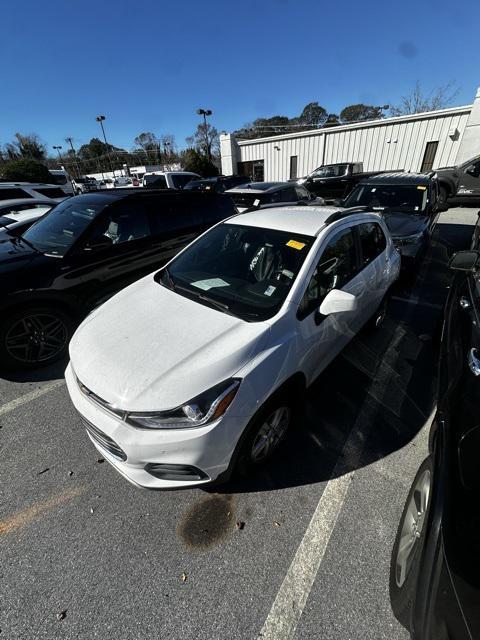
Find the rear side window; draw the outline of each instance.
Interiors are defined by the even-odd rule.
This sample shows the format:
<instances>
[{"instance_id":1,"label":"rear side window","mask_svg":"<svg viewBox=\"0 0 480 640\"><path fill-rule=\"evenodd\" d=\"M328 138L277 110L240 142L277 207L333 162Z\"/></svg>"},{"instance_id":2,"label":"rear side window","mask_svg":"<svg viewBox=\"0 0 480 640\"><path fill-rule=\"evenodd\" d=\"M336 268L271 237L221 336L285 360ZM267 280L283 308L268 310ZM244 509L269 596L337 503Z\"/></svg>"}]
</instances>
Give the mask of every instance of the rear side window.
<instances>
[{"instance_id":1,"label":"rear side window","mask_svg":"<svg viewBox=\"0 0 480 640\"><path fill-rule=\"evenodd\" d=\"M33 196L29 193L19 188L0 188L0 200L16 199L25 198L32 198Z\"/></svg>"},{"instance_id":2,"label":"rear side window","mask_svg":"<svg viewBox=\"0 0 480 640\"><path fill-rule=\"evenodd\" d=\"M55 198L66 197L66 193L60 188L57 188L53 187L51 188L35 188L35 191L46 197Z\"/></svg>"},{"instance_id":3,"label":"rear side window","mask_svg":"<svg viewBox=\"0 0 480 640\"><path fill-rule=\"evenodd\" d=\"M357 225L362 251L362 266L365 267L384 251L386 247L386 238L379 224L374 222Z\"/></svg>"},{"instance_id":4,"label":"rear side window","mask_svg":"<svg viewBox=\"0 0 480 640\"><path fill-rule=\"evenodd\" d=\"M323 251L318 264L312 276L299 307L298 317L302 319L318 308L325 296L333 289L341 289L357 274L357 261L354 236L351 227L340 231L331 238Z\"/></svg>"},{"instance_id":5,"label":"rear side window","mask_svg":"<svg viewBox=\"0 0 480 640\"><path fill-rule=\"evenodd\" d=\"M174 173L171 177L172 181L173 184L176 189L183 189L187 183L188 184L191 180L197 179L197 176L191 175L174 175Z\"/></svg>"}]
</instances>

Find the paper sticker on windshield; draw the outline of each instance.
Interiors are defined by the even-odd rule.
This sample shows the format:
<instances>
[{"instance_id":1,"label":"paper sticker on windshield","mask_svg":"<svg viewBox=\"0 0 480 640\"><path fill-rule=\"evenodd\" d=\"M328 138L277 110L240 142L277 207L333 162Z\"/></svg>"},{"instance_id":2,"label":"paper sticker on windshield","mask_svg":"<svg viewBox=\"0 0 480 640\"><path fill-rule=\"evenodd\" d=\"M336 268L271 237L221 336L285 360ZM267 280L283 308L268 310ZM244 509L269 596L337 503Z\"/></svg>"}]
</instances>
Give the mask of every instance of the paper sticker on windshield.
<instances>
[{"instance_id":1,"label":"paper sticker on windshield","mask_svg":"<svg viewBox=\"0 0 480 640\"><path fill-rule=\"evenodd\" d=\"M213 279L199 280L201 281L192 282L191 284L196 287L203 290L207 291L212 288L229 286L230 284L219 278L211 278Z\"/></svg>"},{"instance_id":2,"label":"paper sticker on windshield","mask_svg":"<svg viewBox=\"0 0 480 640\"><path fill-rule=\"evenodd\" d=\"M417 188L417 190L421 190L424 191L428 188L426 186L422 185L418 185Z\"/></svg>"},{"instance_id":3,"label":"paper sticker on windshield","mask_svg":"<svg viewBox=\"0 0 480 640\"><path fill-rule=\"evenodd\" d=\"M253 206L258 206L260 203L260 199L255 199L253 203Z\"/></svg>"},{"instance_id":4,"label":"paper sticker on windshield","mask_svg":"<svg viewBox=\"0 0 480 640\"><path fill-rule=\"evenodd\" d=\"M305 243L300 242L295 240L289 240L285 245L296 249L299 250L303 249L305 247Z\"/></svg>"},{"instance_id":5,"label":"paper sticker on windshield","mask_svg":"<svg viewBox=\"0 0 480 640\"><path fill-rule=\"evenodd\" d=\"M276 289L276 287L271 285L265 290L264 295L269 296L271 296L274 292Z\"/></svg>"}]
</instances>

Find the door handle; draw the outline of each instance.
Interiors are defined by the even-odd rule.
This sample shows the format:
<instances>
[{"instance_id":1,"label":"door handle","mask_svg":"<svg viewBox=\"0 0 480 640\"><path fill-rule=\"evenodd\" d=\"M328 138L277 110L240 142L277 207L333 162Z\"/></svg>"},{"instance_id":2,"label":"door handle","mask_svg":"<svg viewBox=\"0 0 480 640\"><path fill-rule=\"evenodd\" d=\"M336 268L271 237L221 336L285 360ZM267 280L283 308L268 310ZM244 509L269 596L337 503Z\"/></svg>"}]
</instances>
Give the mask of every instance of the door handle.
<instances>
[{"instance_id":1,"label":"door handle","mask_svg":"<svg viewBox=\"0 0 480 640\"><path fill-rule=\"evenodd\" d=\"M478 356L478 352L476 348L471 348L468 353L467 359L469 368L476 377L480 376L480 359Z\"/></svg>"}]
</instances>

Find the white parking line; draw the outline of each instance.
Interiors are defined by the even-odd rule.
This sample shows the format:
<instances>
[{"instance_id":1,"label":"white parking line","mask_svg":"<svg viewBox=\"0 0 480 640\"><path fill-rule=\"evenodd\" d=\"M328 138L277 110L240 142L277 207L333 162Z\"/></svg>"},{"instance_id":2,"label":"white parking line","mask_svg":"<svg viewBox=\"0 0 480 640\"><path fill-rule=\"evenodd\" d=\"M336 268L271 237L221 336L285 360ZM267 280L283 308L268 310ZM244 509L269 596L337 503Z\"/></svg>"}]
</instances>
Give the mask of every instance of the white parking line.
<instances>
[{"instance_id":1,"label":"white parking line","mask_svg":"<svg viewBox=\"0 0 480 640\"><path fill-rule=\"evenodd\" d=\"M405 335L405 330L398 326L388 347L378 363L378 368L370 386L371 393L367 394L350 434L337 461L332 474L324 490L302 540L296 552L258 637L264 640L292 640L326 551L356 470L360 466L364 447L374 418L378 411L380 400L384 398L391 379L395 374L395 363L398 358L398 345Z\"/></svg>"},{"instance_id":2,"label":"white parking line","mask_svg":"<svg viewBox=\"0 0 480 640\"><path fill-rule=\"evenodd\" d=\"M57 388L64 384L64 380L58 380L49 383L1 406L0 407L0 416L14 410L18 407L28 403Z\"/></svg>"},{"instance_id":3,"label":"white parking line","mask_svg":"<svg viewBox=\"0 0 480 640\"><path fill-rule=\"evenodd\" d=\"M435 303L430 303L426 301L421 300L416 296L409 298L398 296L393 295L389 298L392 300L399 301L410 305L421 306L432 308L436 310L443 310L443 305Z\"/></svg>"}]
</instances>

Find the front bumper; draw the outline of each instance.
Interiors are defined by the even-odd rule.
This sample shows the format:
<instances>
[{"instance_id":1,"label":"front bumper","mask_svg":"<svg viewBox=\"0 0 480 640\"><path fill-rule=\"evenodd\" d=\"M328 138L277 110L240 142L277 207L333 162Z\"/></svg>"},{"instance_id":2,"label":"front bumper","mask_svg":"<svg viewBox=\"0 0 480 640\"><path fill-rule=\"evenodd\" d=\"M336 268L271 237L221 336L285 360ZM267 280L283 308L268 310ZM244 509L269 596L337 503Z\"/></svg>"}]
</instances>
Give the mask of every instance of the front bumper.
<instances>
[{"instance_id":1,"label":"front bumper","mask_svg":"<svg viewBox=\"0 0 480 640\"><path fill-rule=\"evenodd\" d=\"M227 470L238 440L249 419L229 416L227 412L220 420L202 427L186 429L139 429L128 424L119 417L102 408L80 391L70 362L64 374L71 400L81 417L90 439L101 454L118 472L135 485L152 489L179 488L211 483ZM181 479L168 479L156 477L146 469L147 465L153 465L192 467L202 473Z\"/></svg>"}]
</instances>

